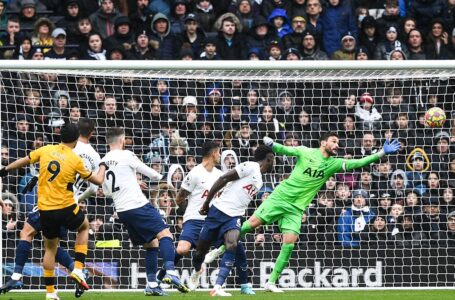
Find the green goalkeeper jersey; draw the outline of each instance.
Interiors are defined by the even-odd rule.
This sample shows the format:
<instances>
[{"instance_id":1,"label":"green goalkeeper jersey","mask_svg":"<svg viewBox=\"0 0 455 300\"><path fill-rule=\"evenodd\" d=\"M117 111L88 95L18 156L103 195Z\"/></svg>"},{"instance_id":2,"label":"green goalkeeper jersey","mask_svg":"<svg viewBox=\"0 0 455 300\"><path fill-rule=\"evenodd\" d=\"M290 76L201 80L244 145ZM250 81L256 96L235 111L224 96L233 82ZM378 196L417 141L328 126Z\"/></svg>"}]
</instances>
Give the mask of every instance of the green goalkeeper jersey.
<instances>
[{"instance_id":1,"label":"green goalkeeper jersey","mask_svg":"<svg viewBox=\"0 0 455 300\"><path fill-rule=\"evenodd\" d=\"M272 150L278 154L297 157L296 165L289 178L280 183L274 190L270 196L274 200L289 202L303 211L314 198L320 189L333 174L346 171L366 166L376 161L381 157L378 153L367 156L361 159L346 159L330 157L324 158L319 148L295 147L287 147L275 142Z\"/></svg>"}]
</instances>

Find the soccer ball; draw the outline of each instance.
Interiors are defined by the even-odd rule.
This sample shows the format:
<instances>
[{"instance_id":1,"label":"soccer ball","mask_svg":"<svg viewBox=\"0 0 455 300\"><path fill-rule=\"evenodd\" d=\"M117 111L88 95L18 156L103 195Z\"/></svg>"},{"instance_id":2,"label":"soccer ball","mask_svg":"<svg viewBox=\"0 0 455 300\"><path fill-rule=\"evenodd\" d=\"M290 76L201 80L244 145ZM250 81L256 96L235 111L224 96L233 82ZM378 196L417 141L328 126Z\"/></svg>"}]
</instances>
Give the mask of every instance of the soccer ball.
<instances>
[{"instance_id":1,"label":"soccer ball","mask_svg":"<svg viewBox=\"0 0 455 300\"><path fill-rule=\"evenodd\" d=\"M426 125L433 128L442 127L446 119L446 117L445 113L442 109L437 107L433 107L426 111L424 118L425 122Z\"/></svg>"}]
</instances>

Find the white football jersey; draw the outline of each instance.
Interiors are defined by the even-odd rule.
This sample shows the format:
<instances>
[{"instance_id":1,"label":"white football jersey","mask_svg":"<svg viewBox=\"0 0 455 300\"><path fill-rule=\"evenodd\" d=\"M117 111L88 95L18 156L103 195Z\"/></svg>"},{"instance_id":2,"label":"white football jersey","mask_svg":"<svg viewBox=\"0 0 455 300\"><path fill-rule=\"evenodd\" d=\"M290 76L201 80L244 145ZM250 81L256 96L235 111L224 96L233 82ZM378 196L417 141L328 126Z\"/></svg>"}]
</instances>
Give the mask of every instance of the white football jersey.
<instances>
[{"instance_id":1,"label":"white football jersey","mask_svg":"<svg viewBox=\"0 0 455 300\"><path fill-rule=\"evenodd\" d=\"M103 185L102 184L104 194L108 197L111 197L114 201L115 208L119 212L125 211L141 207L148 203L149 201L142 192L136 176L136 172L143 174L152 179L160 180L162 176L154 170L145 165L134 153L128 150L112 150L106 154L101 161L102 162L106 163L109 168L105 174L105 179Z\"/></svg>"},{"instance_id":2,"label":"white football jersey","mask_svg":"<svg viewBox=\"0 0 455 300\"><path fill-rule=\"evenodd\" d=\"M183 222L186 222L188 220L204 220L206 216L199 213L199 211L207 197L209 192L215 181L224 173L215 167L210 171L212 172L207 171L203 165L199 164L190 171L184 179L182 183L181 188L191 193L188 197L188 205L185 211L183 218Z\"/></svg>"},{"instance_id":3,"label":"white football jersey","mask_svg":"<svg viewBox=\"0 0 455 300\"><path fill-rule=\"evenodd\" d=\"M91 171L92 173L96 173L99 167L100 160L101 160L100 156L91 145L78 141L74 149L73 150L77 155L81 157L87 170ZM95 192L99 187L95 184L87 182L82 179L77 173L75 182L73 186L74 196L76 200L82 193L84 188L89 188Z\"/></svg>"},{"instance_id":4,"label":"white football jersey","mask_svg":"<svg viewBox=\"0 0 455 300\"><path fill-rule=\"evenodd\" d=\"M213 205L218 209L228 215L233 217L238 216L243 216L250 202L256 195L263 185L262 176L260 169L260 165L256 162L245 162L236 166L235 169L238 173L239 179L228 183L224 188L220 196L212 201Z\"/></svg>"}]
</instances>

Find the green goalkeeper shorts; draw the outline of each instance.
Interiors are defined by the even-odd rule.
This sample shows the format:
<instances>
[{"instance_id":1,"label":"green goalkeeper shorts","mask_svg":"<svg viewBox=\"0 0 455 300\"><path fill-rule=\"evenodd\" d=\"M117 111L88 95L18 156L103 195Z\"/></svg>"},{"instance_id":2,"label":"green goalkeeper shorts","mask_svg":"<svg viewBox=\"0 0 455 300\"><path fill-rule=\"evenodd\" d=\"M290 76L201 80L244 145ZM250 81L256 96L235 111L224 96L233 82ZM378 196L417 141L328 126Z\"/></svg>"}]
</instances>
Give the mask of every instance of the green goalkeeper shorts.
<instances>
[{"instance_id":1,"label":"green goalkeeper shorts","mask_svg":"<svg viewBox=\"0 0 455 300\"><path fill-rule=\"evenodd\" d=\"M267 224L271 224L277 222L282 233L291 233L300 234L302 219L303 211L290 203L285 201L279 200L274 200L270 195L257 209L253 214L262 221L264 225Z\"/></svg>"}]
</instances>

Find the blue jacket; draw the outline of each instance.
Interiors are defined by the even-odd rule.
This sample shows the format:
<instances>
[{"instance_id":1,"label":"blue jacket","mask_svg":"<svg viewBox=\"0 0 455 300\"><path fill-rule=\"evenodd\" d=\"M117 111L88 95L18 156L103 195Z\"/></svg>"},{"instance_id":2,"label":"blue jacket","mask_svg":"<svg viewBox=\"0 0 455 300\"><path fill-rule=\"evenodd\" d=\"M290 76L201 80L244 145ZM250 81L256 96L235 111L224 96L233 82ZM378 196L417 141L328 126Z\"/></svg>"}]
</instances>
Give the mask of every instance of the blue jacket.
<instances>
[{"instance_id":1,"label":"blue jacket","mask_svg":"<svg viewBox=\"0 0 455 300\"><path fill-rule=\"evenodd\" d=\"M345 213L340 216L338 220L337 230L338 240L343 247L360 247L360 237L357 235L353 235L355 227L355 220L360 216L353 214L352 208L348 208ZM367 225L375 216L374 212L370 208L369 212L362 212L366 223Z\"/></svg>"},{"instance_id":2,"label":"blue jacket","mask_svg":"<svg viewBox=\"0 0 455 300\"><path fill-rule=\"evenodd\" d=\"M158 13L153 17L152 22L152 29L151 27L152 33L149 39L158 42L159 47L158 48L158 59L163 60L172 60L177 58L178 54L176 39L171 30L171 24L168 18L162 13ZM164 19L168 23L167 30L163 35L159 34L155 31L154 26L155 22L160 19Z\"/></svg>"},{"instance_id":3,"label":"blue jacket","mask_svg":"<svg viewBox=\"0 0 455 300\"><path fill-rule=\"evenodd\" d=\"M349 31L357 38L358 29L357 28L353 12L351 6L342 4L344 2L340 0L339 6L334 6L328 5L325 9L323 13L320 18L322 26L323 31L323 47L330 58L335 51L341 48L341 39L343 34Z\"/></svg>"},{"instance_id":4,"label":"blue jacket","mask_svg":"<svg viewBox=\"0 0 455 300\"><path fill-rule=\"evenodd\" d=\"M277 29L277 35L278 35L280 39L284 37L286 35L293 32L292 28L290 24L290 21L288 17L285 9L277 8L272 11L272 13L268 16L268 20L274 27L273 20L273 19L277 17L281 17L284 19L284 23L281 30L279 32Z\"/></svg>"}]
</instances>

